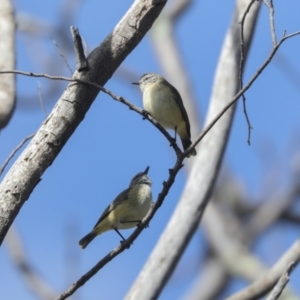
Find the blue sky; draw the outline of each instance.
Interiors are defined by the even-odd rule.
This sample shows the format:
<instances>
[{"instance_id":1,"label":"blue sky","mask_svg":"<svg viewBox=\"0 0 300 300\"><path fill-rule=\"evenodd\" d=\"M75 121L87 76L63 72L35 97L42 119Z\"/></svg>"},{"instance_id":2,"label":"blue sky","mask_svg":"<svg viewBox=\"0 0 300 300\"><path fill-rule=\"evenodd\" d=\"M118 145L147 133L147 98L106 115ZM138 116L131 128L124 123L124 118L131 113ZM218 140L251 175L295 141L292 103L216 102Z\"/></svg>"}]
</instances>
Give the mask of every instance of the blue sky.
<instances>
[{"instance_id":1,"label":"blue sky","mask_svg":"<svg viewBox=\"0 0 300 300\"><path fill-rule=\"evenodd\" d=\"M138 115L101 92L97 98L85 118L50 168L43 174L42 179L17 217L14 225L20 233L30 260L41 275L59 294L118 244L120 238L113 232L108 232L97 238L83 252L78 245L78 240L92 228L103 210L118 193L126 188L133 175L150 165L149 175L153 182L153 196L157 196L175 158L174 154L168 143L156 129ZM251 146L247 146L247 128L241 105L238 106L225 158L226 166L234 176L239 178L250 198L255 201L286 188L290 183L291 159L299 147L300 113L299 86L288 79L290 72L283 58L289 61L298 74L298 83L300 71L300 35L285 42L272 62L246 94L248 111L253 126ZM234 1L228 0L219 2L217 10L213 1L195 1L175 27L180 49L195 91L200 116L204 118L208 106L215 70L224 36L231 18ZM100 294L103 298L120 299L125 295L153 248L180 197L186 178L186 173L181 171L171 191L150 225L135 242L133 247L116 258L95 276L76 294L74 299L99 299ZM8 127L1 132L0 164L24 137L36 131L45 118L39 103L38 84L40 84L42 94L46 94L48 81L43 79L17 77L18 96L18 106ZM114 27L132 3L132 1L108 1L100 6L99 1L82 1L72 24L65 24L65 31L69 33L69 26L78 27L90 50L98 45ZM23 34L17 34L17 69L44 73L49 71L41 62L61 64L60 73L54 67L52 75L70 75L50 38L61 44L56 32L50 29L48 35L39 38L40 44ZM179 299L191 284L200 263L202 248L202 237L200 233L195 236L160 299ZM245 83L266 58L271 48L271 40L267 8L262 8L244 79ZM30 300L35 298L29 291L12 265L7 248L4 242L0 257L0 280L12 283L1 287L0 298ZM278 257L298 236L296 232L283 225L257 245L259 255L271 265ZM161 72L151 45L150 40L147 36L127 58L121 66L139 76L147 72ZM58 14L62 1L14 0L17 13L22 13L53 25L63 21ZM287 2L275 0L277 32L279 36L285 30L289 33L300 30L300 1L291 0ZM105 87L120 95L141 107L141 95L138 89L130 84L132 80L113 76ZM62 84L46 106L48 115L66 84ZM268 255L272 245L276 244L275 234L281 237L279 245L272 255ZM265 180L272 170L272 182ZM125 237L131 234L129 230L122 232ZM74 69L74 61L70 58L70 65ZM200 131L196 128L191 128L195 133Z\"/></svg>"}]
</instances>

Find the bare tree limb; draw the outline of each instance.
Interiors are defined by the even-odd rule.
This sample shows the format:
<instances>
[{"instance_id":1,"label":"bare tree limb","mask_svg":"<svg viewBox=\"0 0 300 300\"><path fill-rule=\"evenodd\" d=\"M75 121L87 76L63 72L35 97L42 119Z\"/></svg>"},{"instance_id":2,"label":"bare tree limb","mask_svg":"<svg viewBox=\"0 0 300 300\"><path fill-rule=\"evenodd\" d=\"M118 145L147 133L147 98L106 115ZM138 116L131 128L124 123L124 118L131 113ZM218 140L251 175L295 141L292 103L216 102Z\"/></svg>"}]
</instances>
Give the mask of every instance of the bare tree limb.
<instances>
[{"instance_id":1,"label":"bare tree limb","mask_svg":"<svg viewBox=\"0 0 300 300\"><path fill-rule=\"evenodd\" d=\"M298 239L282 256L271 269L267 272L261 277L241 291L227 298L226 300L243 300L258 299L267 294L274 286L282 274L286 269L288 265L292 262L299 263L300 259L300 240Z\"/></svg>"},{"instance_id":2,"label":"bare tree limb","mask_svg":"<svg viewBox=\"0 0 300 300\"><path fill-rule=\"evenodd\" d=\"M135 231L124 241L117 247L111 251L102 259L91 269L80 278L68 289L61 294L56 300L63 300L67 298L75 292L79 288L82 286L103 267L114 258L128 248L139 235L142 231L149 223L158 209L162 204L174 182L177 174L182 167L182 161L185 157L182 155L178 157L173 169L171 169L168 180L163 183L163 189L159 194L157 200L151 207L145 218L141 221Z\"/></svg>"},{"instance_id":3,"label":"bare tree limb","mask_svg":"<svg viewBox=\"0 0 300 300\"><path fill-rule=\"evenodd\" d=\"M248 281L252 281L260 274L264 271L266 271L266 266L257 258L255 254L251 253L245 244L242 243L240 236L233 236L229 223L226 218L219 219L220 211L213 200L207 208L203 220L203 224L206 231L207 237L210 242L212 248L217 254L222 263L225 267L228 273L232 274L233 276L240 277Z\"/></svg>"},{"instance_id":4,"label":"bare tree limb","mask_svg":"<svg viewBox=\"0 0 300 300\"><path fill-rule=\"evenodd\" d=\"M25 202L29 197L31 193L40 180L41 176L54 160L82 120L99 92L99 89L76 83L71 83L67 88L48 117L44 122L33 139L14 164L3 180L0 186L0 244L1 244L10 226ZM74 77L80 79L90 81L103 86L126 57L141 40L150 28L166 3L166 0L145 0L143 1L135 1L131 7L110 35L105 39L101 45L93 50L88 57L90 67L89 71L80 73L75 72Z\"/></svg>"},{"instance_id":5,"label":"bare tree limb","mask_svg":"<svg viewBox=\"0 0 300 300\"><path fill-rule=\"evenodd\" d=\"M88 62L86 59L84 52L82 41L81 37L79 33L79 30L74 28L72 25L70 28L72 35L74 45L76 61L76 68L78 72L80 72L87 68L88 68Z\"/></svg>"},{"instance_id":6,"label":"bare tree limb","mask_svg":"<svg viewBox=\"0 0 300 300\"><path fill-rule=\"evenodd\" d=\"M277 44L276 33L275 27L274 14L274 9L273 0L263 0L264 4L268 7L269 11L269 15L270 25L271 34L273 46L274 48Z\"/></svg>"},{"instance_id":7,"label":"bare tree limb","mask_svg":"<svg viewBox=\"0 0 300 300\"><path fill-rule=\"evenodd\" d=\"M252 6L255 2L257 0L252 0L248 5L243 16L242 17L240 24L241 27L240 32L240 39L241 51L240 68L239 75L240 85L240 89L244 88L243 87L243 78L245 61L244 36L244 26L247 15L249 12ZM245 94L242 94L243 104L243 109L245 117L247 122L248 128L248 136L247 141L248 145L250 145L251 137L251 131L253 128L250 122L246 106L246 99Z\"/></svg>"},{"instance_id":8,"label":"bare tree limb","mask_svg":"<svg viewBox=\"0 0 300 300\"><path fill-rule=\"evenodd\" d=\"M168 16L168 18L170 18L174 21L180 17L192 3L194 1L192 0L173 0L170 4L169 8L168 9L165 14L169 15Z\"/></svg>"},{"instance_id":9,"label":"bare tree limb","mask_svg":"<svg viewBox=\"0 0 300 300\"><path fill-rule=\"evenodd\" d=\"M186 300L207 300L216 299L226 284L228 282L229 278L228 274L219 259L215 257L216 258L211 258L206 261L201 272L194 281L193 285L191 289L188 293L183 299Z\"/></svg>"},{"instance_id":10,"label":"bare tree limb","mask_svg":"<svg viewBox=\"0 0 300 300\"><path fill-rule=\"evenodd\" d=\"M221 109L219 113L216 114L216 115L209 124L205 126L205 128L190 147L185 152L189 152L191 148L194 148L205 136L211 129L219 120L229 109L242 95L244 93L249 89L258 77L263 71L271 61L277 51L283 42L290 38L291 38L297 35L300 35L300 31L299 31L286 35L285 31L281 39L275 48L274 47L266 60L244 87L243 89L238 92L230 102Z\"/></svg>"},{"instance_id":11,"label":"bare tree limb","mask_svg":"<svg viewBox=\"0 0 300 300\"><path fill-rule=\"evenodd\" d=\"M259 207L257 209L251 216L245 227L245 234L248 238L248 241L253 239L264 231L272 225L275 221L279 219L282 215L291 205L297 198L300 194L300 187L298 183L289 188L287 192L282 195L275 195L269 199Z\"/></svg>"},{"instance_id":12,"label":"bare tree limb","mask_svg":"<svg viewBox=\"0 0 300 300\"><path fill-rule=\"evenodd\" d=\"M23 139L20 143L11 153L7 158L0 169L0 176L1 176L5 169L8 164L13 157L19 149L21 149L26 142L30 139L34 137L33 136L36 134L32 134L28 136Z\"/></svg>"},{"instance_id":13,"label":"bare tree limb","mask_svg":"<svg viewBox=\"0 0 300 300\"><path fill-rule=\"evenodd\" d=\"M213 200L207 208L203 221L203 222L207 231L207 238L209 239L212 249L217 253L218 257L224 266L227 272L234 278L241 278L249 282L253 282L263 274L265 274L269 271L267 267L255 254L250 251L240 235L245 233L237 231L240 229L232 228L231 233L229 224L235 220L229 220L219 218L220 214ZM291 289L287 289L285 292L289 294L292 299L296 298L296 296ZM247 238L246 233L244 238ZM207 220L210 220L209 224ZM214 226L211 225L214 222ZM258 299L254 297L253 299ZM234 230L235 236L233 233Z\"/></svg>"},{"instance_id":14,"label":"bare tree limb","mask_svg":"<svg viewBox=\"0 0 300 300\"><path fill-rule=\"evenodd\" d=\"M1 31L0 40L0 70L7 69L14 69L15 63L15 24L14 13L12 5L10 0L0 0L0 33ZM15 106L15 78L12 74L0 79L0 131L7 125L13 113Z\"/></svg>"},{"instance_id":15,"label":"bare tree limb","mask_svg":"<svg viewBox=\"0 0 300 300\"><path fill-rule=\"evenodd\" d=\"M7 71L0 71L0 74L12 74L10 73L16 74L33 77L41 77L53 80L58 80L76 83L81 83L85 85L93 87L105 93L110 96L114 100L122 103L127 106L131 110L136 112L142 116L155 126L166 138L170 143L174 150L178 158L183 153L175 142L174 144L174 140L166 130L165 128L160 125L157 121L143 110L131 103L123 97L115 95L114 93L104 87L92 82L85 80L60 76L54 76L46 74L38 73L28 72L17 70L9 70Z\"/></svg>"},{"instance_id":16,"label":"bare tree limb","mask_svg":"<svg viewBox=\"0 0 300 300\"><path fill-rule=\"evenodd\" d=\"M299 31L286 35L285 31L283 35L277 46L272 49L267 59L256 72L244 87L244 88L237 92L237 93L230 102L224 106L219 111L205 127L205 128L202 132L190 146L191 147L187 148L183 154L184 158L189 153L191 149L196 147L199 143L215 125L220 119L238 100L252 85L258 77L269 64L279 48L284 41L297 35L300 35L300 31ZM55 80L60 80L74 82L83 83L87 85L91 85L100 90L103 91L109 95L114 99L123 103L130 107L135 107L131 104L122 97L115 96L113 93L99 85L84 79L76 79L60 76L52 76L45 74L39 74L30 72L18 71L14 70L12 71L0 71L0 74L5 74L16 73L26 75L26 76L43 77ZM161 126L152 118L155 121L151 121L151 116L149 119L169 140L167 131ZM135 111L141 114L144 113L136 107ZM177 155L179 154L174 147L174 149Z\"/></svg>"},{"instance_id":17,"label":"bare tree limb","mask_svg":"<svg viewBox=\"0 0 300 300\"><path fill-rule=\"evenodd\" d=\"M11 227L7 235L6 241L9 251L10 256L18 271L23 275L22 277L25 281L26 284L32 293L40 299L43 300L53 300L56 294L52 287L50 287L48 283L42 279L41 275L35 269L29 261L24 248L20 237L18 233L14 227Z\"/></svg>"},{"instance_id":18,"label":"bare tree limb","mask_svg":"<svg viewBox=\"0 0 300 300\"><path fill-rule=\"evenodd\" d=\"M279 298L283 290L289 281L291 272L292 272L295 266L295 264L293 261L287 268L282 275L277 283L273 289L271 293L267 298L266 300L275 300Z\"/></svg>"},{"instance_id":19,"label":"bare tree limb","mask_svg":"<svg viewBox=\"0 0 300 300\"><path fill-rule=\"evenodd\" d=\"M173 271L193 234L197 228L207 203L210 198L212 189L214 185L227 141L233 117L234 107L231 107L218 123L214 122L224 106L230 107L229 102L234 103L230 101L239 88L238 75L238 67L240 59L239 34L239 26L237 20L240 19L245 10L245 6L248 5L248 1L238 1L239 4L233 19L232 25L226 37L215 79L213 93L206 123L206 128L196 141L198 142L203 138L199 148L198 154L194 161L194 165L182 196L165 230L162 234L156 246L135 282L126 297L127 300L140 299L153 299L157 298ZM248 33L245 37L246 43L246 50L249 47L256 18L258 5L253 11L249 23L249 29ZM206 136L208 126L210 129L210 134Z\"/></svg>"}]
</instances>

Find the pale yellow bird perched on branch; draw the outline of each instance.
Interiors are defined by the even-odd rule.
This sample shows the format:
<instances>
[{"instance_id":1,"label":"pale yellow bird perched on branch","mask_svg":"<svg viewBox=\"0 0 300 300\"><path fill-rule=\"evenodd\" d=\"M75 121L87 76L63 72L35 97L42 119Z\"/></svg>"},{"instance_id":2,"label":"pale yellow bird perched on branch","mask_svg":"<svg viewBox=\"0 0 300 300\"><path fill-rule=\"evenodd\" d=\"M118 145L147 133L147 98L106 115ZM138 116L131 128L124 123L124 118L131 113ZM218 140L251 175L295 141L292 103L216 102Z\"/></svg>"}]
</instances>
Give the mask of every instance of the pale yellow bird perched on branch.
<instances>
[{"instance_id":1,"label":"pale yellow bird perched on branch","mask_svg":"<svg viewBox=\"0 0 300 300\"><path fill-rule=\"evenodd\" d=\"M148 176L149 166L148 166L145 171L139 173L133 177L128 188L120 193L105 210L94 227L93 230L80 240L79 244L83 249L98 235L110 230L115 230L124 242L125 239L117 229L126 229L134 227L138 225L140 221L144 218L149 210L152 201L151 182Z\"/></svg>"},{"instance_id":2,"label":"pale yellow bird perched on branch","mask_svg":"<svg viewBox=\"0 0 300 300\"><path fill-rule=\"evenodd\" d=\"M148 73L141 76L141 77L138 83L132 83L139 85L143 95L143 106L145 111L146 111L154 118L165 128L175 130L175 142L177 133L180 136L184 150L185 150L192 144L191 139L189 119L181 97L177 89L161 76L154 73ZM195 149L192 149L186 157L194 156L197 154Z\"/></svg>"}]
</instances>

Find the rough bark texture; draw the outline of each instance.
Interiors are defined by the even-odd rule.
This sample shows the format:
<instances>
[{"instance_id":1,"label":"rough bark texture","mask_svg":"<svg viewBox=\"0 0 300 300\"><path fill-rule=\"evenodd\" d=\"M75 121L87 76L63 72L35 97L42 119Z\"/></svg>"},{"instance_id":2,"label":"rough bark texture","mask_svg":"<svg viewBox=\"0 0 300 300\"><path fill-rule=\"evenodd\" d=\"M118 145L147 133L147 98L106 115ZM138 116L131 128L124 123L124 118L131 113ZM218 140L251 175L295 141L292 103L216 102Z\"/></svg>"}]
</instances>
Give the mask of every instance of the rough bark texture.
<instances>
[{"instance_id":1,"label":"rough bark texture","mask_svg":"<svg viewBox=\"0 0 300 300\"><path fill-rule=\"evenodd\" d=\"M2 182L0 186L0 244L1 244L10 226L24 203L29 197L31 193L40 180L42 175L45 171L52 163L70 137L82 120L99 92L98 89L87 85L76 83L70 83L67 88L59 100L30 143L11 168ZM101 44L101 45L93 50L88 57L89 71L81 73L75 72L74 77L96 83L102 86L108 81L115 71L126 57L138 44L150 28L166 3L166 0L140 0L135 2L112 32Z\"/></svg>"}]
</instances>

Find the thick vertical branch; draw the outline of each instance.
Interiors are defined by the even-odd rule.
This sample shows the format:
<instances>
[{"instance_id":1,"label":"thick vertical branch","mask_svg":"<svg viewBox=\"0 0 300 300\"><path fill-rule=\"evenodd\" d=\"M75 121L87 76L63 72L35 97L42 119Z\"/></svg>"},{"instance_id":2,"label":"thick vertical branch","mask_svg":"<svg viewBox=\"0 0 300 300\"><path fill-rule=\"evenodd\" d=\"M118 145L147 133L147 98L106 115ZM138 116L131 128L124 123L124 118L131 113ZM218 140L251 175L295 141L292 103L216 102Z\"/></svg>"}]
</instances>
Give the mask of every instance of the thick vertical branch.
<instances>
[{"instance_id":1,"label":"thick vertical branch","mask_svg":"<svg viewBox=\"0 0 300 300\"><path fill-rule=\"evenodd\" d=\"M31 193L40 180L41 176L54 160L82 120L99 92L99 89L79 83L71 83L67 88L44 123L42 125L31 142L16 161L0 185L0 244L1 244L10 226L24 203L29 197ZM109 36L104 40L100 46L94 49L87 59L90 67L88 71L79 74L75 72L74 77L96 83L102 86L106 83L125 58L138 44L150 28L166 3L166 0L137 0L134 3ZM1 81L6 75L1 75Z\"/></svg>"},{"instance_id":2,"label":"thick vertical branch","mask_svg":"<svg viewBox=\"0 0 300 300\"><path fill-rule=\"evenodd\" d=\"M209 199L211 194L212 189L216 180L223 155L228 139L234 112L234 107L231 107L205 137L201 142L198 154L194 161L194 166L192 170L181 199L165 230L161 236L159 241L140 274L125 299L153 299L157 298L172 273L191 238L197 228ZM239 87L238 72L239 72L240 52L239 32L240 30L239 21L244 13L249 1L247 0L238 0L232 23L225 40L216 74L213 91L206 123L207 125L233 97L237 92ZM245 33L245 50L249 49L253 31L254 31L259 4L256 4L250 12L246 22Z\"/></svg>"},{"instance_id":3,"label":"thick vertical branch","mask_svg":"<svg viewBox=\"0 0 300 300\"><path fill-rule=\"evenodd\" d=\"M0 70L10 70L14 69L15 65L15 24L13 8L10 0L0 0L0 54ZM4 128L8 123L13 113L15 106L15 77L12 73L8 75L3 77L1 77L0 83L0 130Z\"/></svg>"}]
</instances>

